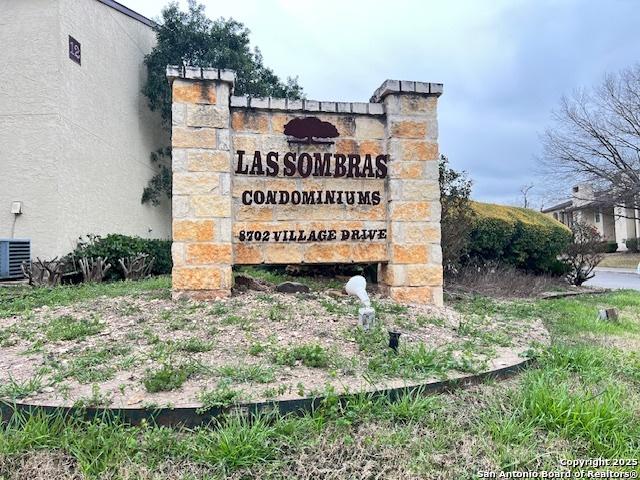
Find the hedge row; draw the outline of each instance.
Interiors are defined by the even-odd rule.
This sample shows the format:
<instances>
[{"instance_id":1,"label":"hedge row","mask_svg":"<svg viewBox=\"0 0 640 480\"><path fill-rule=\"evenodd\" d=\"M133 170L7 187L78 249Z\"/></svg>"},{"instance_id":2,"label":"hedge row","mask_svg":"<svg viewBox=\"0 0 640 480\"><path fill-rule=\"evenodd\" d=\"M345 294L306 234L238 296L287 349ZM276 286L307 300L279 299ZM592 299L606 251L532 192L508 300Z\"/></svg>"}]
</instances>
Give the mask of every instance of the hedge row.
<instances>
[{"instance_id":1,"label":"hedge row","mask_svg":"<svg viewBox=\"0 0 640 480\"><path fill-rule=\"evenodd\" d=\"M505 263L524 270L536 273L560 273L564 267L557 259L571 240L571 232L567 227L550 217L529 209L476 202L470 202L476 214L467 254L468 260L479 263L496 262Z\"/></svg>"},{"instance_id":2,"label":"hedge row","mask_svg":"<svg viewBox=\"0 0 640 480\"><path fill-rule=\"evenodd\" d=\"M150 274L154 275L169 274L172 268L171 247L171 240L151 239L145 239L140 237L115 234L110 234L104 237L91 235L87 241L80 241L77 246L71 254L77 259L85 257L92 258L100 257L109 259L112 267L107 273L106 279L110 280L123 279L124 275L118 262L119 258L124 258L143 253L156 258Z\"/></svg>"}]
</instances>

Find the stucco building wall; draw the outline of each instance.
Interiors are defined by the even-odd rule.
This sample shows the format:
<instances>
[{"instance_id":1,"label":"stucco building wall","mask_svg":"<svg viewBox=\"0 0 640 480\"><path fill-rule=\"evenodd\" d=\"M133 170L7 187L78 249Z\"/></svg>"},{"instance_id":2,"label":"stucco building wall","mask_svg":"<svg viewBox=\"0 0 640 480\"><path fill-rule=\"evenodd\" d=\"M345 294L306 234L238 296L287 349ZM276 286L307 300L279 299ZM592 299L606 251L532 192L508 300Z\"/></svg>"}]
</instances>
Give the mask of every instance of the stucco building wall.
<instances>
[{"instance_id":1,"label":"stucco building wall","mask_svg":"<svg viewBox=\"0 0 640 480\"><path fill-rule=\"evenodd\" d=\"M155 35L151 27L96 0L0 0L0 40L3 46L0 74L0 212L0 237L31 238L33 256L50 257L66 253L73 248L78 237L87 234L121 233L152 238L170 238L170 202L157 207L140 204L141 191L154 173L149 157L150 152L169 143L168 133L161 128L159 115L150 112L141 91L145 78L144 56L154 47ZM82 64L78 65L68 58L68 35L81 42ZM23 214L16 217L9 212L12 201L22 201Z\"/></svg>"}]
</instances>

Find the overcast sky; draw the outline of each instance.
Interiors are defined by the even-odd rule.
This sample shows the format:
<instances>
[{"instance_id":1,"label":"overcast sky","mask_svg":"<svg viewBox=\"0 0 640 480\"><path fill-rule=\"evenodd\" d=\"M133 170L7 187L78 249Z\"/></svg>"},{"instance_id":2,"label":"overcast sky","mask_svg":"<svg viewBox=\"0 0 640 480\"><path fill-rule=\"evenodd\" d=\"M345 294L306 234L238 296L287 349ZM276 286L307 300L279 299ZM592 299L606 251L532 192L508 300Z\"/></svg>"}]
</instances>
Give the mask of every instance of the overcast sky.
<instances>
[{"instance_id":1,"label":"overcast sky","mask_svg":"<svg viewBox=\"0 0 640 480\"><path fill-rule=\"evenodd\" d=\"M537 194L543 193L544 185L538 178L535 158L540 152L539 135L549 123L550 114L562 95L579 86L589 86L600 81L604 73L616 71L640 61L640 0L605 1L536 1L328 0L203 0L209 17L232 17L244 23L251 31L251 41L261 49L266 64L282 77L298 76L308 99L324 100L367 101L375 89L387 78L445 83L439 107L440 151L449 157L454 168L467 170L474 181L474 199L513 204L518 203L522 184L534 183ZM150 18L157 19L165 2L156 0L120 0L127 6Z\"/></svg>"}]
</instances>

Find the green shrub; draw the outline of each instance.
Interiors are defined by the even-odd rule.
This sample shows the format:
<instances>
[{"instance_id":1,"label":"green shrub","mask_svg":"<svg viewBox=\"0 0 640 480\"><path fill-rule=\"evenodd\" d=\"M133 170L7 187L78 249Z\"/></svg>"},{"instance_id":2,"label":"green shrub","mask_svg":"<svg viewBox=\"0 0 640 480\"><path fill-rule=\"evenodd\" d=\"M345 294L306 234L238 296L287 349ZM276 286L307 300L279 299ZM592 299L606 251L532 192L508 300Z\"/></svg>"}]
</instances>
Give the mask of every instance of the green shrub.
<instances>
[{"instance_id":1,"label":"green shrub","mask_svg":"<svg viewBox=\"0 0 640 480\"><path fill-rule=\"evenodd\" d=\"M617 242L613 241L602 241L600 245L601 251L603 253L613 253L617 251L618 247L618 246Z\"/></svg>"},{"instance_id":2,"label":"green shrub","mask_svg":"<svg viewBox=\"0 0 640 480\"><path fill-rule=\"evenodd\" d=\"M625 240L625 244L627 248L630 252L636 253L640 251L640 240L637 238L629 238Z\"/></svg>"},{"instance_id":3,"label":"green shrub","mask_svg":"<svg viewBox=\"0 0 640 480\"><path fill-rule=\"evenodd\" d=\"M511 265L517 268L537 273L551 273L558 270L558 257L571 240L571 233L569 229L550 217L529 209L473 202L472 207L476 214L468 252L468 261L483 264L491 262L498 262Z\"/></svg>"},{"instance_id":4,"label":"green shrub","mask_svg":"<svg viewBox=\"0 0 640 480\"><path fill-rule=\"evenodd\" d=\"M171 251L171 240L151 239L145 239L140 237L117 234L110 234L104 237L89 234L87 240L80 239L74 251L69 254L76 258L91 257L95 258L99 257L108 258L112 266L106 276L107 280L124 279L124 274L118 262L119 259L143 253L155 258L154 264L151 271L152 275L170 274L172 268Z\"/></svg>"}]
</instances>

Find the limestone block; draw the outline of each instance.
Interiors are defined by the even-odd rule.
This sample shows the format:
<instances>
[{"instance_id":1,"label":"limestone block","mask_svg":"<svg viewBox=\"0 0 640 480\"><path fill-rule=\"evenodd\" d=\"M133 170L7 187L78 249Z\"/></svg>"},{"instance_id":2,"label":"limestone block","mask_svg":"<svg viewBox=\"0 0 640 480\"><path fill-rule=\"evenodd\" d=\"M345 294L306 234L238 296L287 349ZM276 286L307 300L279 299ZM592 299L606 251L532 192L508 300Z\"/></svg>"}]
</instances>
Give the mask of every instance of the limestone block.
<instances>
[{"instance_id":1,"label":"limestone block","mask_svg":"<svg viewBox=\"0 0 640 480\"><path fill-rule=\"evenodd\" d=\"M431 212L431 203L424 201L394 201L390 203L390 218L394 221L408 221L425 220L429 219Z\"/></svg>"},{"instance_id":2,"label":"limestone block","mask_svg":"<svg viewBox=\"0 0 640 480\"><path fill-rule=\"evenodd\" d=\"M351 253L351 261L358 263L373 262L382 262L388 260L387 243L376 243L364 242L362 243L354 244Z\"/></svg>"},{"instance_id":3,"label":"limestone block","mask_svg":"<svg viewBox=\"0 0 640 480\"><path fill-rule=\"evenodd\" d=\"M216 290L226 288L230 288L231 279L227 278L228 276L226 269L216 266L209 266L205 267L174 267L172 273L172 285L174 289L181 290Z\"/></svg>"},{"instance_id":4,"label":"limestone block","mask_svg":"<svg viewBox=\"0 0 640 480\"><path fill-rule=\"evenodd\" d=\"M174 219L172 224L173 236L173 241L210 241L214 240L214 222L211 220L176 219L175 219Z\"/></svg>"},{"instance_id":5,"label":"limestone block","mask_svg":"<svg viewBox=\"0 0 640 480\"><path fill-rule=\"evenodd\" d=\"M385 113L383 104L379 103L369 103L368 106L368 113L374 115L382 115Z\"/></svg>"},{"instance_id":6,"label":"limestone block","mask_svg":"<svg viewBox=\"0 0 640 480\"><path fill-rule=\"evenodd\" d=\"M419 161L436 160L438 157L438 144L426 141L418 140L405 140L393 139L389 141L389 149L394 159L406 161Z\"/></svg>"},{"instance_id":7,"label":"limestone block","mask_svg":"<svg viewBox=\"0 0 640 480\"><path fill-rule=\"evenodd\" d=\"M188 81L177 79L173 81L172 90L172 101L182 103L191 103L216 104L216 87L214 83L210 82Z\"/></svg>"},{"instance_id":8,"label":"limestone block","mask_svg":"<svg viewBox=\"0 0 640 480\"><path fill-rule=\"evenodd\" d=\"M233 136L233 142L234 158L237 151L240 150L244 151L248 156L249 160L253 158L253 153L262 149L261 141L261 137L256 135L239 135L237 134ZM234 159L234 165L236 160Z\"/></svg>"},{"instance_id":9,"label":"limestone block","mask_svg":"<svg viewBox=\"0 0 640 480\"><path fill-rule=\"evenodd\" d=\"M212 128L175 127L172 130L172 147L199 148L216 148L216 129Z\"/></svg>"},{"instance_id":10,"label":"limestone block","mask_svg":"<svg viewBox=\"0 0 640 480\"><path fill-rule=\"evenodd\" d=\"M172 204L172 214L174 218L182 218L186 217L190 215L190 200L188 195L183 196L173 193L171 200Z\"/></svg>"},{"instance_id":11,"label":"limestone block","mask_svg":"<svg viewBox=\"0 0 640 480\"><path fill-rule=\"evenodd\" d=\"M282 98L275 98L271 97L269 100L269 108L273 109L274 110L286 110L286 99Z\"/></svg>"},{"instance_id":12,"label":"limestone block","mask_svg":"<svg viewBox=\"0 0 640 480\"><path fill-rule=\"evenodd\" d=\"M181 103L172 103L172 114L171 118L172 122L172 126L186 126L186 118L187 104Z\"/></svg>"},{"instance_id":13,"label":"limestone block","mask_svg":"<svg viewBox=\"0 0 640 480\"><path fill-rule=\"evenodd\" d=\"M234 264L259 264L263 262L262 245L257 245L237 244L233 246L234 256Z\"/></svg>"},{"instance_id":14,"label":"limestone block","mask_svg":"<svg viewBox=\"0 0 640 480\"><path fill-rule=\"evenodd\" d=\"M395 160L392 156L392 159L388 166L388 175L390 179L419 179L423 177L424 165L421 164L425 162Z\"/></svg>"},{"instance_id":15,"label":"limestone block","mask_svg":"<svg viewBox=\"0 0 640 480\"><path fill-rule=\"evenodd\" d=\"M171 158L172 168L173 172L184 172L188 171L188 167L187 154L188 150L183 148L173 148L171 154Z\"/></svg>"},{"instance_id":16,"label":"limestone block","mask_svg":"<svg viewBox=\"0 0 640 480\"><path fill-rule=\"evenodd\" d=\"M437 96L429 96L414 94L404 94L399 95L400 109L400 114L409 115L418 113L422 115L429 115L434 116L436 111L437 101Z\"/></svg>"},{"instance_id":17,"label":"limestone block","mask_svg":"<svg viewBox=\"0 0 640 480\"><path fill-rule=\"evenodd\" d=\"M418 265L406 265L406 285L413 286L441 286L443 282L443 270L441 265L416 264Z\"/></svg>"},{"instance_id":18,"label":"limestone block","mask_svg":"<svg viewBox=\"0 0 640 480\"><path fill-rule=\"evenodd\" d=\"M240 111L233 111L231 115L231 123L234 130L238 132L244 132L267 133L269 130L269 113L242 110Z\"/></svg>"},{"instance_id":19,"label":"limestone block","mask_svg":"<svg viewBox=\"0 0 640 480\"><path fill-rule=\"evenodd\" d=\"M272 221L274 217L273 207L269 207L250 205L236 205L235 210L235 219L239 221Z\"/></svg>"},{"instance_id":20,"label":"limestone block","mask_svg":"<svg viewBox=\"0 0 640 480\"><path fill-rule=\"evenodd\" d=\"M265 109L269 108L269 98L267 97L252 97L250 98L250 102L249 104L250 108L260 108Z\"/></svg>"},{"instance_id":21,"label":"limestone block","mask_svg":"<svg viewBox=\"0 0 640 480\"><path fill-rule=\"evenodd\" d=\"M336 112L337 110L337 106L335 102L320 102L320 111L325 112Z\"/></svg>"},{"instance_id":22,"label":"limestone block","mask_svg":"<svg viewBox=\"0 0 640 480\"><path fill-rule=\"evenodd\" d=\"M209 301L229 297L231 294L231 290L227 288L221 289L199 290L176 290L175 287L172 291L172 300L177 301L187 299L195 301Z\"/></svg>"},{"instance_id":23,"label":"limestone block","mask_svg":"<svg viewBox=\"0 0 640 480\"><path fill-rule=\"evenodd\" d=\"M294 116L282 113L275 113L271 115L271 129L273 133L277 133L284 136L284 125L288 123Z\"/></svg>"},{"instance_id":24,"label":"limestone block","mask_svg":"<svg viewBox=\"0 0 640 480\"><path fill-rule=\"evenodd\" d=\"M227 106L205 105L188 105L186 122L188 126L199 127L229 128L229 110Z\"/></svg>"},{"instance_id":25,"label":"limestone block","mask_svg":"<svg viewBox=\"0 0 640 480\"><path fill-rule=\"evenodd\" d=\"M400 90L403 92L415 92L416 88L416 82L412 81L400 81Z\"/></svg>"},{"instance_id":26,"label":"limestone block","mask_svg":"<svg viewBox=\"0 0 640 480\"><path fill-rule=\"evenodd\" d=\"M231 168L231 163L229 151L211 150L189 150L187 153L187 169L191 172L229 172Z\"/></svg>"},{"instance_id":27,"label":"limestone block","mask_svg":"<svg viewBox=\"0 0 640 480\"><path fill-rule=\"evenodd\" d=\"M423 121L403 120L398 121L391 121L391 134L397 138L401 138L424 139L427 133L427 122Z\"/></svg>"},{"instance_id":28,"label":"limestone block","mask_svg":"<svg viewBox=\"0 0 640 480\"><path fill-rule=\"evenodd\" d=\"M231 229L232 231L232 222L231 218L216 218L216 230L215 235L219 242L231 242L232 240Z\"/></svg>"},{"instance_id":29,"label":"limestone block","mask_svg":"<svg viewBox=\"0 0 640 480\"><path fill-rule=\"evenodd\" d=\"M358 145L356 141L352 139L338 139L335 143L335 149L336 153L341 153L346 155L356 153L358 150Z\"/></svg>"},{"instance_id":30,"label":"limestone block","mask_svg":"<svg viewBox=\"0 0 640 480\"><path fill-rule=\"evenodd\" d=\"M435 222L430 223L426 222L406 222L401 224L403 229L403 238L405 243L430 243L439 242L441 234L440 231L440 225Z\"/></svg>"},{"instance_id":31,"label":"limestone block","mask_svg":"<svg viewBox=\"0 0 640 480\"><path fill-rule=\"evenodd\" d=\"M368 104L363 102L354 102L352 103L351 104L351 108L353 113L362 114L367 114L368 112Z\"/></svg>"},{"instance_id":32,"label":"limestone block","mask_svg":"<svg viewBox=\"0 0 640 480\"><path fill-rule=\"evenodd\" d=\"M391 286L401 286L405 284L406 274L406 266L394 264L382 263L379 267L379 281L386 285Z\"/></svg>"},{"instance_id":33,"label":"limestone block","mask_svg":"<svg viewBox=\"0 0 640 480\"><path fill-rule=\"evenodd\" d=\"M228 173L220 173L219 178L219 194L225 196L230 195L231 185L231 175Z\"/></svg>"},{"instance_id":34,"label":"limestone block","mask_svg":"<svg viewBox=\"0 0 640 480\"><path fill-rule=\"evenodd\" d=\"M334 244L324 243L319 243L315 244L312 244L307 247L304 256L304 263L327 263L340 262L350 257L351 249L350 245L345 243Z\"/></svg>"},{"instance_id":35,"label":"limestone block","mask_svg":"<svg viewBox=\"0 0 640 480\"><path fill-rule=\"evenodd\" d=\"M217 148L220 150L226 151L230 150L230 134L228 129L216 129L217 144Z\"/></svg>"},{"instance_id":36,"label":"limestone block","mask_svg":"<svg viewBox=\"0 0 640 480\"><path fill-rule=\"evenodd\" d=\"M351 113L351 104L347 102L337 102L337 111L340 113Z\"/></svg>"},{"instance_id":37,"label":"limestone block","mask_svg":"<svg viewBox=\"0 0 640 480\"><path fill-rule=\"evenodd\" d=\"M287 109L290 110L302 110L303 108L303 104L302 100L294 99L287 99Z\"/></svg>"},{"instance_id":38,"label":"limestone block","mask_svg":"<svg viewBox=\"0 0 640 480\"><path fill-rule=\"evenodd\" d=\"M391 253L390 262L397 264L423 264L429 262L429 253L427 245L420 244L402 245L392 244L390 249Z\"/></svg>"},{"instance_id":39,"label":"limestone block","mask_svg":"<svg viewBox=\"0 0 640 480\"><path fill-rule=\"evenodd\" d=\"M190 265L207 264L231 264L232 260L232 248L230 243L191 243L185 245L185 255L186 263Z\"/></svg>"},{"instance_id":40,"label":"limestone block","mask_svg":"<svg viewBox=\"0 0 640 480\"><path fill-rule=\"evenodd\" d=\"M357 151L360 155L364 155L368 154L374 156L380 155L384 153L384 149L383 142L378 140L362 140L357 143Z\"/></svg>"},{"instance_id":41,"label":"limestone block","mask_svg":"<svg viewBox=\"0 0 640 480\"><path fill-rule=\"evenodd\" d=\"M391 286L389 289L389 296L394 300L400 303L419 304L427 304L434 303L433 287L424 286L420 287L400 286Z\"/></svg>"},{"instance_id":42,"label":"limestone block","mask_svg":"<svg viewBox=\"0 0 640 480\"><path fill-rule=\"evenodd\" d=\"M243 191L248 190L265 190L265 180L257 178L234 176L232 183L232 196L235 198L240 198Z\"/></svg>"},{"instance_id":43,"label":"limestone block","mask_svg":"<svg viewBox=\"0 0 640 480\"><path fill-rule=\"evenodd\" d=\"M432 181L422 180L407 180L401 183L404 197L404 200L421 200L438 201L440 198L440 189L438 184Z\"/></svg>"},{"instance_id":44,"label":"limestone block","mask_svg":"<svg viewBox=\"0 0 640 480\"><path fill-rule=\"evenodd\" d=\"M386 126L384 121L382 119L358 116L355 120L356 127L355 138L370 140L368 139L385 139L385 130Z\"/></svg>"},{"instance_id":45,"label":"limestone block","mask_svg":"<svg viewBox=\"0 0 640 480\"><path fill-rule=\"evenodd\" d=\"M231 200L229 196L224 196L216 194L212 194L208 195L193 195L191 198L191 207L194 213L198 217L229 217L231 214Z\"/></svg>"},{"instance_id":46,"label":"limestone block","mask_svg":"<svg viewBox=\"0 0 640 480\"><path fill-rule=\"evenodd\" d=\"M304 109L308 111L315 112L320 111L320 103L319 101L311 100L304 100Z\"/></svg>"},{"instance_id":47,"label":"limestone block","mask_svg":"<svg viewBox=\"0 0 640 480\"><path fill-rule=\"evenodd\" d=\"M245 96L231 96L230 101L230 106L233 107L247 107L248 105L248 96L244 95Z\"/></svg>"},{"instance_id":48,"label":"limestone block","mask_svg":"<svg viewBox=\"0 0 640 480\"><path fill-rule=\"evenodd\" d=\"M185 257L185 244L180 242L176 242L174 241L171 246L172 262L174 267L184 266L186 264Z\"/></svg>"},{"instance_id":49,"label":"limestone block","mask_svg":"<svg viewBox=\"0 0 640 480\"><path fill-rule=\"evenodd\" d=\"M219 173L201 172L173 172L173 183L172 190L174 194L183 195L198 194L209 193L218 189L219 179Z\"/></svg>"},{"instance_id":50,"label":"limestone block","mask_svg":"<svg viewBox=\"0 0 640 480\"><path fill-rule=\"evenodd\" d=\"M267 244L263 246L263 261L267 264L279 264L302 263L303 255L302 246L294 244Z\"/></svg>"}]
</instances>

